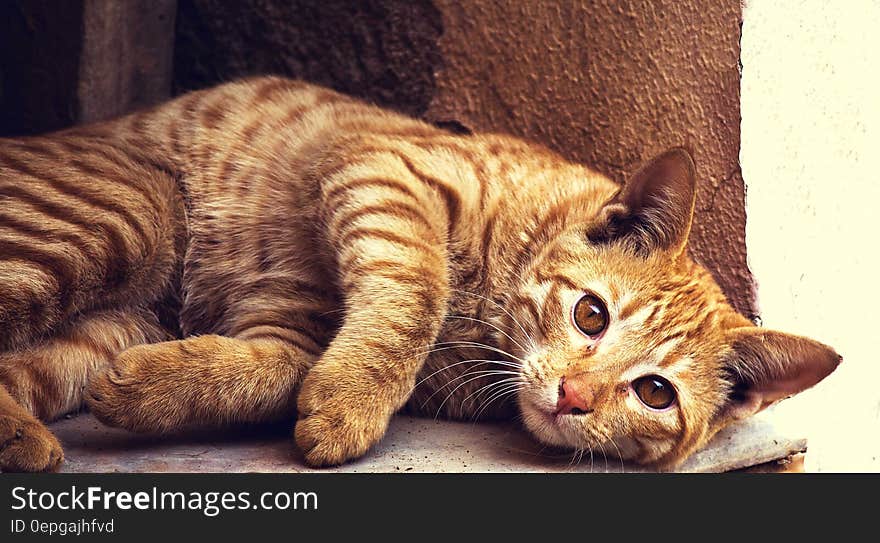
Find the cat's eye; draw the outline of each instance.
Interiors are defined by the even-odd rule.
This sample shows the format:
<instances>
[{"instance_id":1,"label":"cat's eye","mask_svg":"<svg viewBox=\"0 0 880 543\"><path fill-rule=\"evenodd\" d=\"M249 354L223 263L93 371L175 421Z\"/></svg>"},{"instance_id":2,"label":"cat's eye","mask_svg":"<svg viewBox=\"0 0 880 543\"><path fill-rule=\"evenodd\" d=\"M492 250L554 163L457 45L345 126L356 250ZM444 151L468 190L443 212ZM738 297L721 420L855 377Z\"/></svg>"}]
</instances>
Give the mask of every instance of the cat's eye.
<instances>
[{"instance_id":1,"label":"cat's eye","mask_svg":"<svg viewBox=\"0 0 880 543\"><path fill-rule=\"evenodd\" d=\"M573 322L580 332L592 338L594 338L602 334L608 326L608 313L605 305L603 301L594 295L590 294L584 294L574 305L572 314Z\"/></svg>"},{"instance_id":2,"label":"cat's eye","mask_svg":"<svg viewBox=\"0 0 880 543\"><path fill-rule=\"evenodd\" d=\"M676 398L676 393L672 385L665 379L656 375L648 375L635 380L632 384L634 390L641 401L647 406L654 409L664 409L672 405Z\"/></svg>"}]
</instances>

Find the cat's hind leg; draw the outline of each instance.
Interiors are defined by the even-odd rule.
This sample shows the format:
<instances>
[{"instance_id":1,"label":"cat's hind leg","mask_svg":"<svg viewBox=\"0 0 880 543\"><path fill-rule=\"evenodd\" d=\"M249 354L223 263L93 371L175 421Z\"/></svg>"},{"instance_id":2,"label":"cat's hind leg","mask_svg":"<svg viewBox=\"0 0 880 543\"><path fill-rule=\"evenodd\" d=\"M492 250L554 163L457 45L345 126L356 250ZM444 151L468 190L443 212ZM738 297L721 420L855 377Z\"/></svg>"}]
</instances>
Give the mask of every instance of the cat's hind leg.
<instances>
[{"instance_id":1,"label":"cat's hind leg","mask_svg":"<svg viewBox=\"0 0 880 543\"><path fill-rule=\"evenodd\" d=\"M106 311L80 317L49 339L32 347L0 353L0 471L42 471L56 469L63 457L61 446L41 421L49 421L81 407L84 387L90 376L110 364L118 353L135 344L160 340L168 337L150 311Z\"/></svg>"},{"instance_id":2,"label":"cat's hind leg","mask_svg":"<svg viewBox=\"0 0 880 543\"><path fill-rule=\"evenodd\" d=\"M0 351L22 349L56 333L72 319L96 310L154 303L166 292L184 249L185 236L184 205L173 172L130 158L128 149L119 148L107 139L57 134L52 136L0 141Z\"/></svg>"},{"instance_id":3,"label":"cat's hind leg","mask_svg":"<svg viewBox=\"0 0 880 543\"><path fill-rule=\"evenodd\" d=\"M86 402L92 412L105 424L139 432L164 433L188 426L219 427L242 423L255 423L292 419L295 414L295 395L306 374L321 354L335 331L335 319L322 317L327 302L311 303L307 300L283 302L275 299L276 306L287 309L253 311L232 319L223 331L229 336L213 334L131 348L120 355L109 370L92 381L87 388Z\"/></svg>"}]
</instances>

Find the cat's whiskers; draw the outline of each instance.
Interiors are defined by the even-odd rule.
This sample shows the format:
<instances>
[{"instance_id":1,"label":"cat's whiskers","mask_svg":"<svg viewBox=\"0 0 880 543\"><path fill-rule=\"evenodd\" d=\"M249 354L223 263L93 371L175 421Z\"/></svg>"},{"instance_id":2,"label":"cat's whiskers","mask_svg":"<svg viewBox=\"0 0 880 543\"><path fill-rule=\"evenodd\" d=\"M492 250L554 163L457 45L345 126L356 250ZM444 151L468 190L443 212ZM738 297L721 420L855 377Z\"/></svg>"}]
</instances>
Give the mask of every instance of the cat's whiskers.
<instances>
[{"instance_id":1,"label":"cat's whiskers","mask_svg":"<svg viewBox=\"0 0 880 543\"><path fill-rule=\"evenodd\" d=\"M503 379L499 381L490 383L478 389L470 394L461 401L462 407L471 398L476 395L478 395L484 391L500 385L506 383L516 380L516 377L508 377L510 378Z\"/></svg>"},{"instance_id":2,"label":"cat's whiskers","mask_svg":"<svg viewBox=\"0 0 880 543\"><path fill-rule=\"evenodd\" d=\"M485 410L494 402L500 399L517 393L525 388L525 384L521 382L516 382L506 386L501 391L496 391L494 395L487 399L476 412L473 418L476 421L484 410Z\"/></svg>"},{"instance_id":3,"label":"cat's whiskers","mask_svg":"<svg viewBox=\"0 0 880 543\"><path fill-rule=\"evenodd\" d=\"M442 387L441 389L446 387L454 381L463 377L477 373L481 373L484 375L478 375L463 382L454 388L443 400L434 415L435 419L440 416L440 411L442 411L443 407L455 393L459 389L469 383L478 379L482 379L492 374L499 375L507 374L519 376L519 372L515 372L503 370L482 370L479 372L469 372L454 379ZM433 397L436 392L430 396Z\"/></svg>"},{"instance_id":4,"label":"cat's whiskers","mask_svg":"<svg viewBox=\"0 0 880 543\"><path fill-rule=\"evenodd\" d=\"M528 348L494 324L484 320L473 317L458 315L447 315L446 318L453 319L458 319L470 321L486 325L494 329L499 332L507 338L524 352L529 352Z\"/></svg>"},{"instance_id":5,"label":"cat's whiskers","mask_svg":"<svg viewBox=\"0 0 880 543\"><path fill-rule=\"evenodd\" d=\"M569 462L568 461L569 468L571 468L575 467L577 463L576 461L578 453L582 451L584 449L579 448L575 448L572 453Z\"/></svg>"},{"instance_id":6,"label":"cat's whiskers","mask_svg":"<svg viewBox=\"0 0 880 543\"><path fill-rule=\"evenodd\" d=\"M469 375L480 374L464 381L454 388L444 399L438 408L434 418L438 418L441 411L446 402L452 397L457 390L468 383L478 379L484 378L488 375L496 374L508 374L519 375L519 372L512 372L505 370L482 370L475 372L468 372L457 377L451 380L446 384L440 387L425 400L421 407L424 408L427 403L439 392L457 380Z\"/></svg>"},{"instance_id":7,"label":"cat's whiskers","mask_svg":"<svg viewBox=\"0 0 880 543\"><path fill-rule=\"evenodd\" d=\"M438 342L432 345L432 348L415 354L416 356L420 355L429 354L443 350L455 349L478 348L486 349L492 351L502 354L523 363L526 362L521 358L514 355L505 350L478 342L461 340L457 341ZM440 348L433 348L440 346Z\"/></svg>"},{"instance_id":8,"label":"cat's whiskers","mask_svg":"<svg viewBox=\"0 0 880 543\"><path fill-rule=\"evenodd\" d=\"M608 461L606 451L603 444L600 441L599 446L602 453L605 465L605 469L604 472L608 474Z\"/></svg>"},{"instance_id":9,"label":"cat's whiskers","mask_svg":"<svg viewBox=\"0 0 880 543\"><path fill-rule=\"evenodd\" d=\"M431 354L442 351L454 349L480 348L476 346L462 345L455 345L453 346L446 346L440 347L426 351L416 354ZM505 361L510 364L515 364L519 367L523 367L523 363L516 361ZM486 347L482 347L491 351L495 351L501 354L507 354L503 352L503 351Z\"/></svg>"},{"instance_id":10,"label":"cat's whiskers","mask_svg":"<svg viewBox=\"0 0 880 543\"><path fill-rule=\"evenodd\" d=\"M616 443L613 437L609 437L609 439L611 443L615 448L617 452L620 462L621 473L625 472L624 463L624 461L622 457L622 453L620 449Z\"/></svg>"},{"instance_id":11,"label":"cat's whiskers","mask_svg":"<svg viewBox=\"0 0 880 543\"><path fill-rule=\"evenodd\" d=\"M418 386L440 373L457 366L468 363L476 363L470 369L489 364L497 364L503 366L512 367L518 369L520 368L515 364L504 361L487 359L468 359L450 364L439 369L422 379L414 385L408 394L412 394ZM438 388L438 391L443 388L444 388L459 378L468 374L463 374L446 383L446 384Z\"/></svg>"},{"instance_id":12,"label":"cat's whiskers","mask_svg":"<svg viewBox=\"0 0 880 543\"><path fill-rule=\"evenodd\" d=\"M468 359L449 364L433 372L416 383L409 392L410 395L421 385L436 375L462 364L473 363L471 370L477 367L489 364L494 364L518 370L522 369L524 361L518 357L502 349L474 341L451 341L435 343L433 347L427 351L417 354L428 354L445 350L465 348L478 348L490 350L511 357L517 361L490 359ZM452 379L433 392L422 404L422 409L441 390L447 387L457 380L475 374L471 372L467 372ZM512 374L519 375L519 372L508 372Z\"/></svg>"},{"instance_id":13,"label":"cat's whiskers","mask_svg":"<svg viewBox=\"0 0 880 543\"><path fill-rule=\"evenodd\" d=\"M510 388L517 387L521 384L518 377L509 377L511 378L504 379L481 388L479 392L486 390L489 395L478 407L473 416L471 417L474 424L477 422L483 407L487 402L491 403L490 399L500 392L502 394ZM462 403L462 410L464 410L464 400ZM465 401L473 395L472 393Z\"/></svg>"},{"instance_id":14,"label":"cat's whiskers","mask_svg":"<svg viewBox=\"0 0 880 543\"><path fill-rule=\"evenodd\" d=\"M473 296L489 302L493 304L511 318L512 322L516 325L523 334L523 339L534 347L534 343L531 337L516 317L502 305L494 300L482 295L464 290L455 288L452 288L453 291Z\"/></svg>"}]
</instances>

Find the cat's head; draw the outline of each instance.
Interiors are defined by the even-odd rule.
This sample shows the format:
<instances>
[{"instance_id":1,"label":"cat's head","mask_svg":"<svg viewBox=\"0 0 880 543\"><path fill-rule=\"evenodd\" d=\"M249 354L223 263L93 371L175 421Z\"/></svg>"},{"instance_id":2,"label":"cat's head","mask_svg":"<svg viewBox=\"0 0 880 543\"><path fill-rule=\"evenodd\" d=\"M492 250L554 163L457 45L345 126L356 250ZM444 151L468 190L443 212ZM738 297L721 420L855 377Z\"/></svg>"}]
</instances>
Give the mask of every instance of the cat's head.
<instances>
[{"instance_id":1,"label":"cat's head","mask_svg":"<svg viewBox=\"0 0 880 543\"><path fill-rule=\"evenodd\" d=\"M708 271L691 259L686 249L696 203L694 165L688 153L678 148L662 155L638 172L589 224L560 235L533 265L512 308L517 320L526 326L532 347L524 351L522 375L527 384L517 395L525 426L541 441L556 446L583 449L599 447L640 463L670 466L680 462L731 421L748 417L773 403L815 385L837 367L841 359L833 349L810 339L757 327L731 307Z\"/></svg>"}]
</instances>

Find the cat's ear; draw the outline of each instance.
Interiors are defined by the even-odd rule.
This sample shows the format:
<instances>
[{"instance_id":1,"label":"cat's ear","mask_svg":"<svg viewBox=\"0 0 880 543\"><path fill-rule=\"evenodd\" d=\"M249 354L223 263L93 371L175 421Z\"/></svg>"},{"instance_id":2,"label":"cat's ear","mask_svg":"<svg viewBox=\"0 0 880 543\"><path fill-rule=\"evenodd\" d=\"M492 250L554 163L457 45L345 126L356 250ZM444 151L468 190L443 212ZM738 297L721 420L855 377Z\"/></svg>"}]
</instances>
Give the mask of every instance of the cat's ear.
<instances>
[{"instance_id":1,"label":"cat's ear","mask_svg":"<svg viewBox=\"0 0 880 543\"><path fill-rule=\"evenodd\" d=\"M684 251L691 228L695 204L696 188L695 166L689 152L682 148L674 148L656 157L632 176L616 197L606 204L599 214L593 228L588 233L588 238L596 244L626 238L640 251L668 250L677 256Z\"/></svg>"},{"instance_id":2,"label":"cat's ear","mask_svg":"<svg viewBox=\"0 0 880 543\"><path fill-rule=\"evenodd\" d=\"M731 348L724 361L725 369L733 386L728 402L721 414L732 419L741 419L752 415L772 404L814 386L837 368L842 359L832 348L811 339L752 326L734 328L728 332L728 341Z\"/></svg>"}]
</instances>

